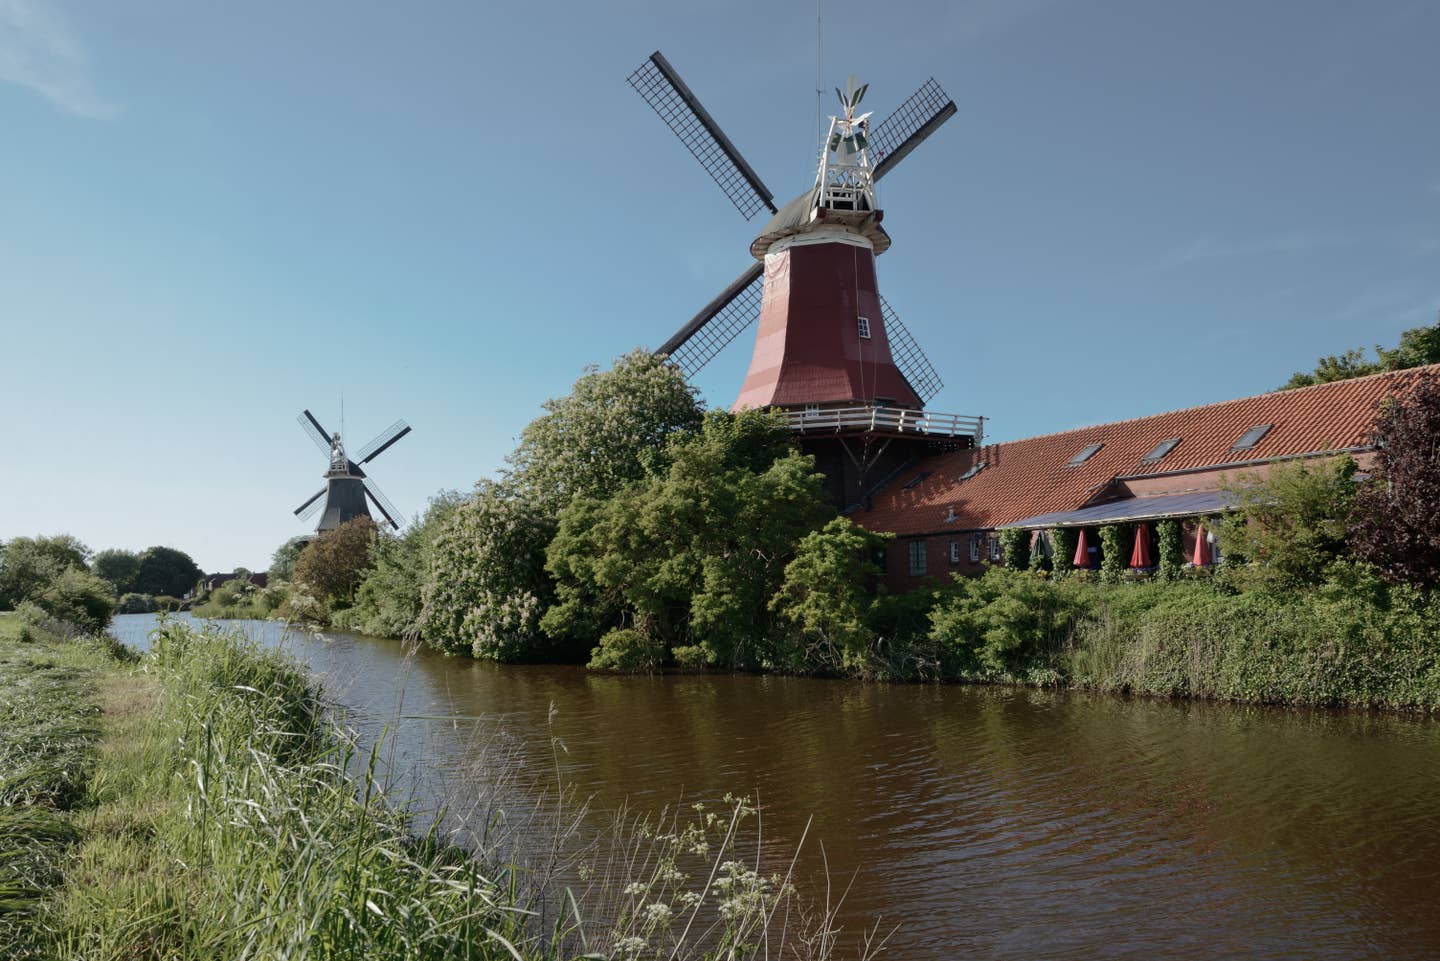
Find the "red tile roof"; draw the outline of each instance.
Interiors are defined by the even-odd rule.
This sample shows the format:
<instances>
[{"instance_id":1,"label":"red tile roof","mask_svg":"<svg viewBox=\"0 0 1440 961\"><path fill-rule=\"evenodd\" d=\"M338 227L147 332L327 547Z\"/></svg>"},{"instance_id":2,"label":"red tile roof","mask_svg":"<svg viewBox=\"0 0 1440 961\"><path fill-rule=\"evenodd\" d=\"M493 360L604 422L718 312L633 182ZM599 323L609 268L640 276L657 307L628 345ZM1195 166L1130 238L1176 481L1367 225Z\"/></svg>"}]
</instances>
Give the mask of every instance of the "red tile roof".
<instances>
[{"instance_id":1,"label":"red tile roof","mask_svg":"<svg viewBox=\"0 0 1440 961\"><path fill-rule=\"evenodd\" d=\"M933 456L922 460L873 497L871 510L857 511L852 518L869 529L905 534L994 528L1040 514L1080 508L1114 478L1241 465L1275 458L1373 446L1371 432L1377 402L1405 392L1418 376L1440 376L1440 364L1251 397ZM1238 453L1230 448L1251 426L1274 424L1253 448ZM1140 463L1160 442L1178 436L1181 442L1156 463ZM1080 466L1066 465L1085 446L1098 443L1104 446ZM969 480L958 480L977 460L987 465ZM924 471L930 475L907 488Z\"/></svg>"}]
</instances>

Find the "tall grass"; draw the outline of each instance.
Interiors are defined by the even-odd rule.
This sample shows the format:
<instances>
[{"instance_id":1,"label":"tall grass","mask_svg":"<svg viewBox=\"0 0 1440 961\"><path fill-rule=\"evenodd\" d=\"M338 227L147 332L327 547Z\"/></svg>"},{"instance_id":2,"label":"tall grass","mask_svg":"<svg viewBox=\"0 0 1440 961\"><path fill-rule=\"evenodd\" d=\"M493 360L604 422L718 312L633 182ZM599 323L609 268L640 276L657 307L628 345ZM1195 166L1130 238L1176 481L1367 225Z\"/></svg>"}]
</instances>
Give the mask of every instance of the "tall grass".
<instances>
[{"instance_id":1,"label":"tall grass","mask_svg":"<svg viewBox=\"0 0 1440 961\"><path fill-rule=\"evenodd\" d=\"M822 920L801 934L794 917L795 891L783 872L767 872L748 827L759 815L744 799L729 799L719 811L689 808L687 817L625 819L608 838L582 843L572 827L546 861L563 856L585 865L575 884L556 884L559 875L458 848L435 828L416 835L408 811L388 798L378 773L380 745L361 752L352 733L338 725L300 669L284 657L212 626L199 630L173 622L162 624L142 669L156 703L124 720L120 737L108 737L91 786L95 808L78 822L86 837L47 916L53 957L93 959L309 958L400 959L725 958L831 956ZM534 839L510 838L512 848ZM509 830L497 816L495 832Z\"/></svg>"}]
</instances>

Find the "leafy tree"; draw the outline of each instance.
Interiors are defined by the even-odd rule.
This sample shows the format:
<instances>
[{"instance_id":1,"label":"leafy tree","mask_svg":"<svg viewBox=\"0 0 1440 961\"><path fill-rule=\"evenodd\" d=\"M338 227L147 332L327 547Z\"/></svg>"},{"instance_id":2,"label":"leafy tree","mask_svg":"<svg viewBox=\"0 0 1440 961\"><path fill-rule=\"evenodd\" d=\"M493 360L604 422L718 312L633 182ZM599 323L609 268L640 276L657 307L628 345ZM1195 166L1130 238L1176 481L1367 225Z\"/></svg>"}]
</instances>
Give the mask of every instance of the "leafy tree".
<instances>
[{"instance_id":1,"label":"leafy tree","mask_svg":"<svg viewBox=\"0 0 1440 961\"><path fill-rule=\"evenodd\" d=\"M1440 585L1440 378L1422 377L1403 401L1383 404L1376 422L1377 435L1384 439L1368 482L1357 491L1350 531L1354 553L1379 567L1391 580L1424 585Z\"/></svg>"},{"instance_id":2,"label":"leafy tree","mask_svg":"<svg viewBox=\"0 0 1440 961\"><path fill-rule=\"evenodd\" d=\"M836 517L819 531L813 531L801 538L793 560L786 566L781 586L770 602L769 608L798 632L803 646L801 657L807 663L826 663L853 670L866 668L875 633L868 622L874 602L869 585L882 574L873 558L894 535L871 533L847 518Z\"/></svg>"},{"instance_id":3,"label":"leafy tree","mask_svg":"<svg viewBox=\"0 0 1440 961\"><path fill-rule=\"evenodd\" d=\"M1022 570L1028 568L1030 561L1030 546L1031 532L1017 528L1007 528L1000 531L999 536L1001 544L1003 561L1006 567L1015 570Z\"/></svg>"},{"instance_id":4,"label":"leafy tree","mask_svg":"<svg viewBox=\"0 0 1440 961\"><path fill-rule=\"evenodd\" d=\"M551 643L539 625L554 594L545 566L545 549L556 529L556 516L577 497L604 498L650 471L662 469L668 438L693 430L701 418L701 406L677 367L645 350L638 350L617 359L611 370L588 368L567 396L545 402L545 414L528 424L501 480L478 483L475 494L446 519L434 537L421 621L426 642L446 651L470 651L476 656L512 660L535 657Z\"/></svg>"},{"instance_id":5,"label":"leafy tree","mask_svg":"<svg viewBox=\"0 0 1440 961\"><path fill-rule=\"evenodd\" d=\"M648 461L665 449L665 440L677 433L696 430L702 417L702 407L678 367L648 350L638 349L619 358L608 371L589 366L566 397L548 400L543 406L546 413L529 424L522 433L518 448L511 454L509 484L541 508L557 514L575 496L604 497L646 474Z\"/></svg>"},{"instance_id":6,"label":"leafy tree","mask_svg":"<svg viewBox=\"0 0 1440 961\"><path fill-rule=\"evenodd\" d=\"M309 535L304 535L291 538L278 547L273 554L268 572L269 577L287 580L291 579L295 562L311 539Z\"/></svg>"},{"instance_id":7,"label":"leafy tree","mask_svg":"<svg viewBox=\"0 0 1440 961\"><path fill-rule=\"evenodd\" d=\"M1239 555L1264 565L1257 575L1262 586L1289 587L1322 583L1327 567L1346 551L1346 530L1355 495L1355 461L1344 455L1311 462L1298 461L1273 464L1262 480L1251 475L1226 485L1235 502L1235 508L1215 527L1224 555Z\"/></svg>"},{"instance_id":8,"label":"leafy tree","mask_svg":"<svg viewBox=\"0 0 1440 961\"><path fill-rule=\"evenodd\" d=\"M464 498L458 491L444 491L432 498L424 515L399 536L381 533L371 547L372 566L358 590L351 620L355 628L367 634L390 637L402 637L418 632L427 572L430 566L432 544L439 531Z\"/></svg>"},{"instance_id":9,"label":"leafy tree","mask_svg":"<svg viewBox=\"0 0 1440 961\"><path fill-rule=\"evenodd\" d=\"M92 562L92 570L100 577L111 583L117 596L123 594L132 592L140 569L140 556L135 552L122 549L107 549L97 553Z\"/></svg>"},{"instance_id":10,"label":"leafy tree","mask_svg":"<svg viewBox=\"0 0 1440 961\"><path fill-rule=\"evenodd\" d=\"M12 608L27 599L31 599L68 569L85 570L90 551L85 545L70 535L18 537L0 546L0 607Z\"/></svg>"},{"instance_id":11,"label":"leafy tree","mask_svg":"<svg viewBox=\"0 0 1440 961\"><path fill-rule=\"evenodd\" d=\"M606 501L579 498L562 512L559 530L548 549L548 568L556 581L557 605L544 616L543 627L548 632L591 643L608 627L629 627L662 642L681 664L735 667L770 664L789 655L774 649L769 603L801 538L833 515L811 458L794 449L782 419L770 413L748 411L737 414L709 412L698 435L675 437L667 446L665 471L628 486Z\"/></svg>"},{"instance_id":12,"label":"leafy tree","mask_svg":"<svg viewBox=\"0 0 1440 961\"><path fill-rule=\"evenodd\" d=\"M1440 363L1440 322L1434 325L1414 328L1402 332L1399 344L1393 350L1375 346L1375 360L1368 360L1363 349L1355 348L1341 354L1319 358L1313 372L1297 372L1280 389L1290 389L1343 380L1386 371L1398 370Z\"/></svg>"},{"instance_id":13,"label":"leafy tree","mask_svg":"<svg viewBox=\"0 0 1440 961\"><path fill-rule=\"evenodd\" d=\"M187 553L170 547L154 546L141 553L139 569L133 585L136 592L157 595L182 596L193 589L205 574Z\"/></svg>"},{"instance_id":14,"label":"leafy tree","mask_svg":"<svg viewBox=\"0 0 1440 961\"><path fill-rule=\"evenodd\" d=\"M313 597L330 607L347 606L352 602L356 591L371 563L370 550L377 534L377 526L369 516L361 515L317 536L303 551L293 566L293 580L306 588Z\"/></svg>"},{"instance_id":15,"label":"leafy tree","mask_svg":"<svg viewBox=\"0 0 1440 961\"><path fill-rule=\"evenodd\" d=\"M552 590L544 569L545 547L554 529L554 519L534 501L507 485L482 480L473 494L446 514L431 541L420 621L423 638L436 649L505 661L529 659L545 649L547 640L538 628Z\"/></svg>"}]
</instances>

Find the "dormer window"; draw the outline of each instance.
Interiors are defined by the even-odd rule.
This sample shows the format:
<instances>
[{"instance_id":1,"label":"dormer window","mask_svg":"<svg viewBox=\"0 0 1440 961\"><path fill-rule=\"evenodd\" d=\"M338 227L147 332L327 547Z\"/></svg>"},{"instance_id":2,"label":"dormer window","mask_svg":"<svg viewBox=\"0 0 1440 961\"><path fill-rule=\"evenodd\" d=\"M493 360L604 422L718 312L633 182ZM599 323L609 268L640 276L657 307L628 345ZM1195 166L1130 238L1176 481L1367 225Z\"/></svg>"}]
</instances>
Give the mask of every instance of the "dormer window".
<instances>
[{"instance_id":1,"label":"dormer window","mask_svg":"<svg viewBox=\"0 0 1440 961\"><path fill-rule=\"evenodd\" d=\"M858 316L857 320L859 336L863 339L871 339L870 323L867 317L863 316Z\"/></svg>"},{"instance_id":2,"label":"dormer window","mask_svg":"<svg viewBox=\"0 0 1440 961\"><path fill-rule=\"evenodd\" d=\"M1088 460L1104 446L1103 443L1095 443L1086 446L1072 457L1069 461L1067 466L1074 467L1084 463Z\"/></svg>"},{"instance_id":3,"label":"dormer window","mask_svg":"<svg viewBox=\"0 0 1440 961\"><path fill-rule=\"evenodd\" d=\"M1232 446L1232 451L1242 451L1254 448L1265 435L1273 428L1273 424L1261 424L1253 427L1246 431Z\"/></svg>"}]
</instances>

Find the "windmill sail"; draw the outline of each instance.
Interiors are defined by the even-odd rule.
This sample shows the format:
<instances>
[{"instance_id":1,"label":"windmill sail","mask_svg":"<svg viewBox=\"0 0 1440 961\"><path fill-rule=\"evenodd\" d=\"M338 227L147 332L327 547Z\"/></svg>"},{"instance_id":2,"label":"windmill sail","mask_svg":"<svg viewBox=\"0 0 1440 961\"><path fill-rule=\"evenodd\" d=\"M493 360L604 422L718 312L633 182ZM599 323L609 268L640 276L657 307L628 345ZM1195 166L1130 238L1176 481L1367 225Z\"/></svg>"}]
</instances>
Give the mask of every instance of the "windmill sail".
<instances>
[{"instance_id":1,"label":"windmill sail","mask_svg":"<svg viewBox=\"0 0 1440 961\"><path fill-rule=\"evenodd\" d=\"M662 54L657 50L627 79L630 84L670 128L727 196L744 218L748 220L761 210L776 211L772 194Z\"/></svg>"},{"instance_id":2,"label":"windmill sail","mask_svg":"<svg viewBox=\"0 0 1440 961\"><path fill-rule=\"evenodd\" d=\"M900 320L886 299L880 295L881 307L893 359L902 374L923 403L927 404L944 386L936 370L911 333Z\"/></svg>"},{"instance_id":3,"label":"windmill sail","mask_svg":"<svg viewBox=\"0 0 1440 961\"><path fill-rule=\"evenodd\" d=\"M293 513L302 520L306 520L316 512L320 508L321 504L320 498L326 494L328 488L322 488L299 507L295 509Z\"/></svg>"},{"instance_id":4,"label":"windmill sail","mask_svg":"<svg viewBox=\"0 0 1440 961\"><path fill-rule=\"evenodd\" d=\"M693 376L735 339L742 332L759 318L763 289L763 267L757 261L661 347L658 352L668 355L689 376Z\"/></svg>"},{"instance_id":5,"label":"windmill sail","mask_svg":"<svg viewBox=\"0 0 1440 961\"><path fill-rule=\"evenodd\" d=\"M297 421L318 448L328 457L332 449L330 436L308 409L297 415Z\"/></svg>"},{"instance_id":6,"label":"windmill sail","mask_svg":"<svg viewBox=\"0 0 1440 961\"><path fill-rule=\"evenodd\" d=\"M957 111L957 107L935 80L931 78L872 130L869 140L872 156L878 158L873 177L877 181L927 138Z\"/></svg>"},{"instance_id":7,"label":"windmill sail","mask_svg":"<svg viewBox=\"0 0 1440 961\"><path fill-rule=\"evenodd\" d=\"M411 427L403 420L398 420L393 424L389 426L363 447L357 454L357 464L362 465L372 461L387 449L411 431Z\"/></svg>"},{"instance_id":8,"label":"windmill sail","mask_svg":"<svg viewBox=\"0 0 1440 961\"><path fill-rule=\"evenodd\" d=\"M394 530L399 531L404 521L403 517L395 506L375 484L372 479L365 479L365 492Z\"/></svg>"}]
</instances>

